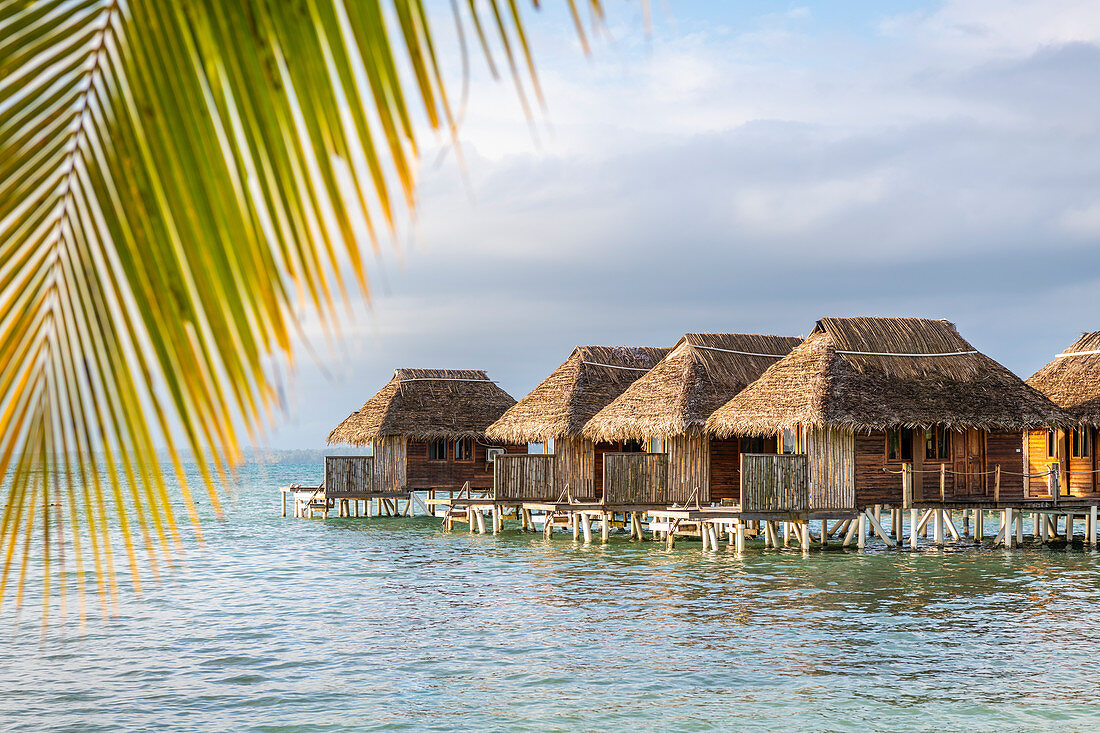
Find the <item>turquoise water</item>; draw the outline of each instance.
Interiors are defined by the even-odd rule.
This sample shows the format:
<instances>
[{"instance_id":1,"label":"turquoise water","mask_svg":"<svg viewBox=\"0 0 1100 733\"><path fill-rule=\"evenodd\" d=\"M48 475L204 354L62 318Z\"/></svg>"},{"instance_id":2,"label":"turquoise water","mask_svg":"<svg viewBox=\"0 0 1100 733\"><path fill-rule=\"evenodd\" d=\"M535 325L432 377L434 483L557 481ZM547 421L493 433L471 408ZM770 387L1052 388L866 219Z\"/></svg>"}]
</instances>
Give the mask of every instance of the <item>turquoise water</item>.
<instances>
[{"instance_id":1,"label":"turquoise water","mask_svg":"<svg viewBox=\"0 0 1100 733\"><path fill-rule=\"evenodd\" d=\"M497 537L442 532L436 519L281 519L276 485L318 478L319 465L248 468L222 522L206 522L207 550L190 552L184 573L122 604L121 617L107 626L93 618L83 636L58 625L42 635L30 609L0 640L0 727L6 730L223 730L312 731L389 729L706 730L713 728L772 730L1091 730L1100 726L1100 666L1094 640L1100 630L1100 555L1079 549L1021 550L771 552L753 548L741 559L725 550L705 557L697 543L680 542L674 551L615 538L607 548L510 532Z\"/></svg>"}]
</instances>

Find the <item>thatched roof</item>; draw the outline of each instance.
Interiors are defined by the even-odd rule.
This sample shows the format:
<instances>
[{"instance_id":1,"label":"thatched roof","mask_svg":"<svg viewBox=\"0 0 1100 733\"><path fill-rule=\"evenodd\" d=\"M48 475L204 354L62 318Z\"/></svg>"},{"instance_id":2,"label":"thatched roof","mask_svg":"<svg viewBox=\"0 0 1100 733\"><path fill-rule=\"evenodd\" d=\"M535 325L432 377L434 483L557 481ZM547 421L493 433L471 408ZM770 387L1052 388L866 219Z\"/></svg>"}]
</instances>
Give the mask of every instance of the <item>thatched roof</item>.
<instances>
[{"instance_id":1,"label":"thatched roof","mask_svg":"<svg viewBox=\"0 0 1100 733\"><path fill-rule=\"evenodd\" d=\"M710 414L760 376L764 371L801 342L799 338L754 334L690 333L684 335L661 362L629 386L623 394L598 412L585 426L583 435L597 441L638 440L684 433L693 428L702 428Z\"/></svg>"},{"instance_id":2,"label":"thatched roof","mask_svg":"<svg viewBox=\"0 0 1100 733\"><path fill-rule=\"evenodd\" d=\"M331 444L365 445L379 437L400 435L420 439L471 437L477 439L484 438L485 428L515 403L514 398L490 380L483 370L398 369L391 380L358 410L343 421L329 434L327 442Z\"/></svg>"},{"instance_id":3,"label":"thatched roof","mask_svg":"<svg viewBox=\"0 0 1100 733\"><path fill-rule=\"evenodd\" d=\"M799 425L846 427L860 431L898 427L925 427L938 424L954 428L971 427L1011 431L1065 424L1067 417L1059 408L996 361L976 351L948 321L911 318L827 318L819 321L810 336L787 356L773 365L756 381L711 415L706 429L715 436L764 435Z\"/></svg>"},{"instance_id":4,"label":"thatched roof","mask_svg":"<svg viewBox=\"0 0 1100 733\"><path fill-rule=\"evenodd\" d=\"M632 383L659 362L668 352L667 348L635 347L580 346L574 349L569 358L489 428L486 434L492 439L516 443L542 441L580 435L583 427L598 411L620 395Z\"/></svg>"},{"instance_id":5,"label":"thatched roof","mask_svg":"<svg viewBox=\"0 0 1100 733\"><path fill-rule=\"evenodd\" d=\"M1094 426L1100 426L1100 332L1085 333L1074 343L1027 380L1028 384L1037 389L1062 408L1075 420Z\"/></svg>"}]
</instances>

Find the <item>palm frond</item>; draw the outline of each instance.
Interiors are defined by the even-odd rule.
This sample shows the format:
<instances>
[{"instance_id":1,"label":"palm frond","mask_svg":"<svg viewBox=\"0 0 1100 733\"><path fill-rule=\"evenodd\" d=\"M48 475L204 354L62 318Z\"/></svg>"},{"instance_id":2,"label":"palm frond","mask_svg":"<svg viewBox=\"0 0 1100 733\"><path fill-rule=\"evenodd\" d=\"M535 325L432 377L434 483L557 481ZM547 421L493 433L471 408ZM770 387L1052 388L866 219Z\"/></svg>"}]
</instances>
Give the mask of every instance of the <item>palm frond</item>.
<instances>
[{"instance_id":1,"label":"palm frond","mask_svg":"<svg viewBox=\"0 0 1100 733\"><path fill-rule=\"evenodd\" d=\"M105 615L115 607L120 569L112 558L120 541L133 588L170 570L185 544L156 448L165 449L193 529L201 532L183 457L195 458L207 500L218 508L218 486L241 456L242 430L252 440L275 419L281 406L270 367L273 358L290 360L303 303L334 325L346 296L340 270L349 265L368 294L364 257L415 203L418 115L457 141L458 129L424 0L195 0L185 3L120 0L0 1L0 474L7 488L0 524L0 602L22 598L32 556L42 563L44 609L49 609L52 584L64 600L72 574L83 613L85 571L93 573ZM469 1L464 11L488 55L492 28L522 95L521 62L540 100L525 23L514 0ZM587 0L595 17L602 17L599 0ZM575 1L567 0L583 36Z\"/></svg>"}]
</instances>

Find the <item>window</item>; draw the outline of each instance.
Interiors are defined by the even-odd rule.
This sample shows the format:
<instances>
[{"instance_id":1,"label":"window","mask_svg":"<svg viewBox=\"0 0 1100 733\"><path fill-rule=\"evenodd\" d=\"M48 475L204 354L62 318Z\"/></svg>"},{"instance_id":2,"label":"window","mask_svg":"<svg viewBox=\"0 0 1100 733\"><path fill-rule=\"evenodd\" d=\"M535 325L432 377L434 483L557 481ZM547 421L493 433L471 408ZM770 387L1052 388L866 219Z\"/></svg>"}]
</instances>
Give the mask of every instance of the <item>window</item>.
<instances>
[{"instance_id":1,"label":"window","mask_svg":"<svg viewBox=\"0 0 1100 733\"><path fill-rule=\"evenodd\" d=\"M1057 448L1058 442L1058 431L1054 430L1048 430L1047 443L1048 448L1047 453L1048 458L1056 458L1058 454Z\"/></svg>"},{"instance_id":2,"label":"window","mask_svg":"<svg viewBox=\"0 0 1100 733\"><path fill-rule=\"evenodd\" d=\"M434 439L429 441L428 446L428 460L435 461L442 461L446 460L446 441L442 439Z\"/></svg>"},{"instance_id":3,"label":"window","mask_svg":"<svg viewBox=\"0 0 1100 733\"><path fill-rule=\"evenodd\" d=\"M912 461L913 457L913 430L910 428L892 428L887 431L886 448L886 456L888 460L908 461Z\"/></svg>"},{"instance_id":4,"label":"window","mask_svg":"<svg viewBox=\"0 0 1100 733\"><path fill-rule=\"evenodd\" d=\"M785 454L795 454L799 453L799 431L797 427L792 429L784 429L781 434L781 449L779 452Z\"/></svg>"},{"instance_id":5,"label":"window","mask_svg":"<svg viewBox=\"0 0 1100 733\"><path fill-rule=\"evenodd\" d=\"M1073 429L1073 438L1072 457L1090 457L1090 428L1083 426Z\"/></svg>"},{"instance_id":6,"label":"window","mask_svg":"<svg viewBox=\"0 0 1100 733\"><path fill-rule=\"evenodd\" d=\"M621 448L621 452L628 453L645 452L644 445L639 441L633 440L622 441Z\"/></svg>"},{"instance_id":7,"label":"window","mask_svg":"<svg viewBox=\"0 0 1100 733\"><path fill-rule=\"evenodd\" d=\"M746 438L741 438L741 453L760 454L768 452L765 443L765 438L761 437L750 437Z\"/></svg>"},{"instance_id":8,"label":"window","mask_svg":"<svg viewBox=\"0 0 1100 733\"><path fill-rule=\"evenodd\" d=\"M454 460L459 461L469 461L473 459L473 448L472 439L467 437L458 439L454 441Z\"/></svg>"},{"instance_id":9,"label":"window","mask_svg":"<svg viewBox=\"0 0 1100 733\"><path fill-rule=\"evenodd\" d=\"M946 460L950 459L951 453L950 429L938 426L925 430L925 458L931 460Z\"/></svg>"},{"instance_id":10,"label":"window","mask_svg":"<svg viewBox=\"0 0 1100 733\"><path fill-rule=\"evenodd\" d=\"M649 449L651 453L661 453L665 452L664 445L664 439L660 437L650 439L650 445Z\"/></svg>"}]
</instances>

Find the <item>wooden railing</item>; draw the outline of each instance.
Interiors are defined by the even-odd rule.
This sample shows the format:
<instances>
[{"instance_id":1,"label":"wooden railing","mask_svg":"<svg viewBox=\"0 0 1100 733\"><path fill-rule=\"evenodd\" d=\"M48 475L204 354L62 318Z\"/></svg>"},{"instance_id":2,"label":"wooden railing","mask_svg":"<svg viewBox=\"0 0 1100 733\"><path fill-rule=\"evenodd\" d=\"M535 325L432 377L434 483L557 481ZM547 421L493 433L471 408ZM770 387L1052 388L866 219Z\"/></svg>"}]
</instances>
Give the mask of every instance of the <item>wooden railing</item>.
<instances>
[{"instance_id":1,"label":"wooden railing","mask_svg":"<svg viewBox=\"0 0 1100 733\"><path fill-rule=\"evenodd\" d=\"M741 507L743 512L804 512L809 510L809 479L808 460L806 455L741 454Z\"/></svg>"},{"instance_id":2,"label":"wooden railing","mask_svg":"<svg viewBox=\"0 0 1100 733\"><path fill-rule=\"evenodd\" d=\"M325 478L324 485L326 498L347 498L357 494L361 495L371 493L373 486L373 456L325 456Z\"/></svg>"},{"instance_id":3,"label":"wooden railing","mask_svg":"<svg viewBox=\"0 0 1100 733\"><path fill-rule=\"evenodd\" d=\"M603 503L622 505L668 504L668 455L664 453L605 453L603 457Z\"/></svg>"},{"instance_id":4,"label":"wooden railing","mask_svg":"<svg viewBox=\"0 0 1100 733\"><path fill-rule=\"evenodd\" d=\"M554 454L503 454L496 456L494 463L493 498L500 500L516 500L553 501L557 499L554 489Z\"/></svg>"}]
</instances>

